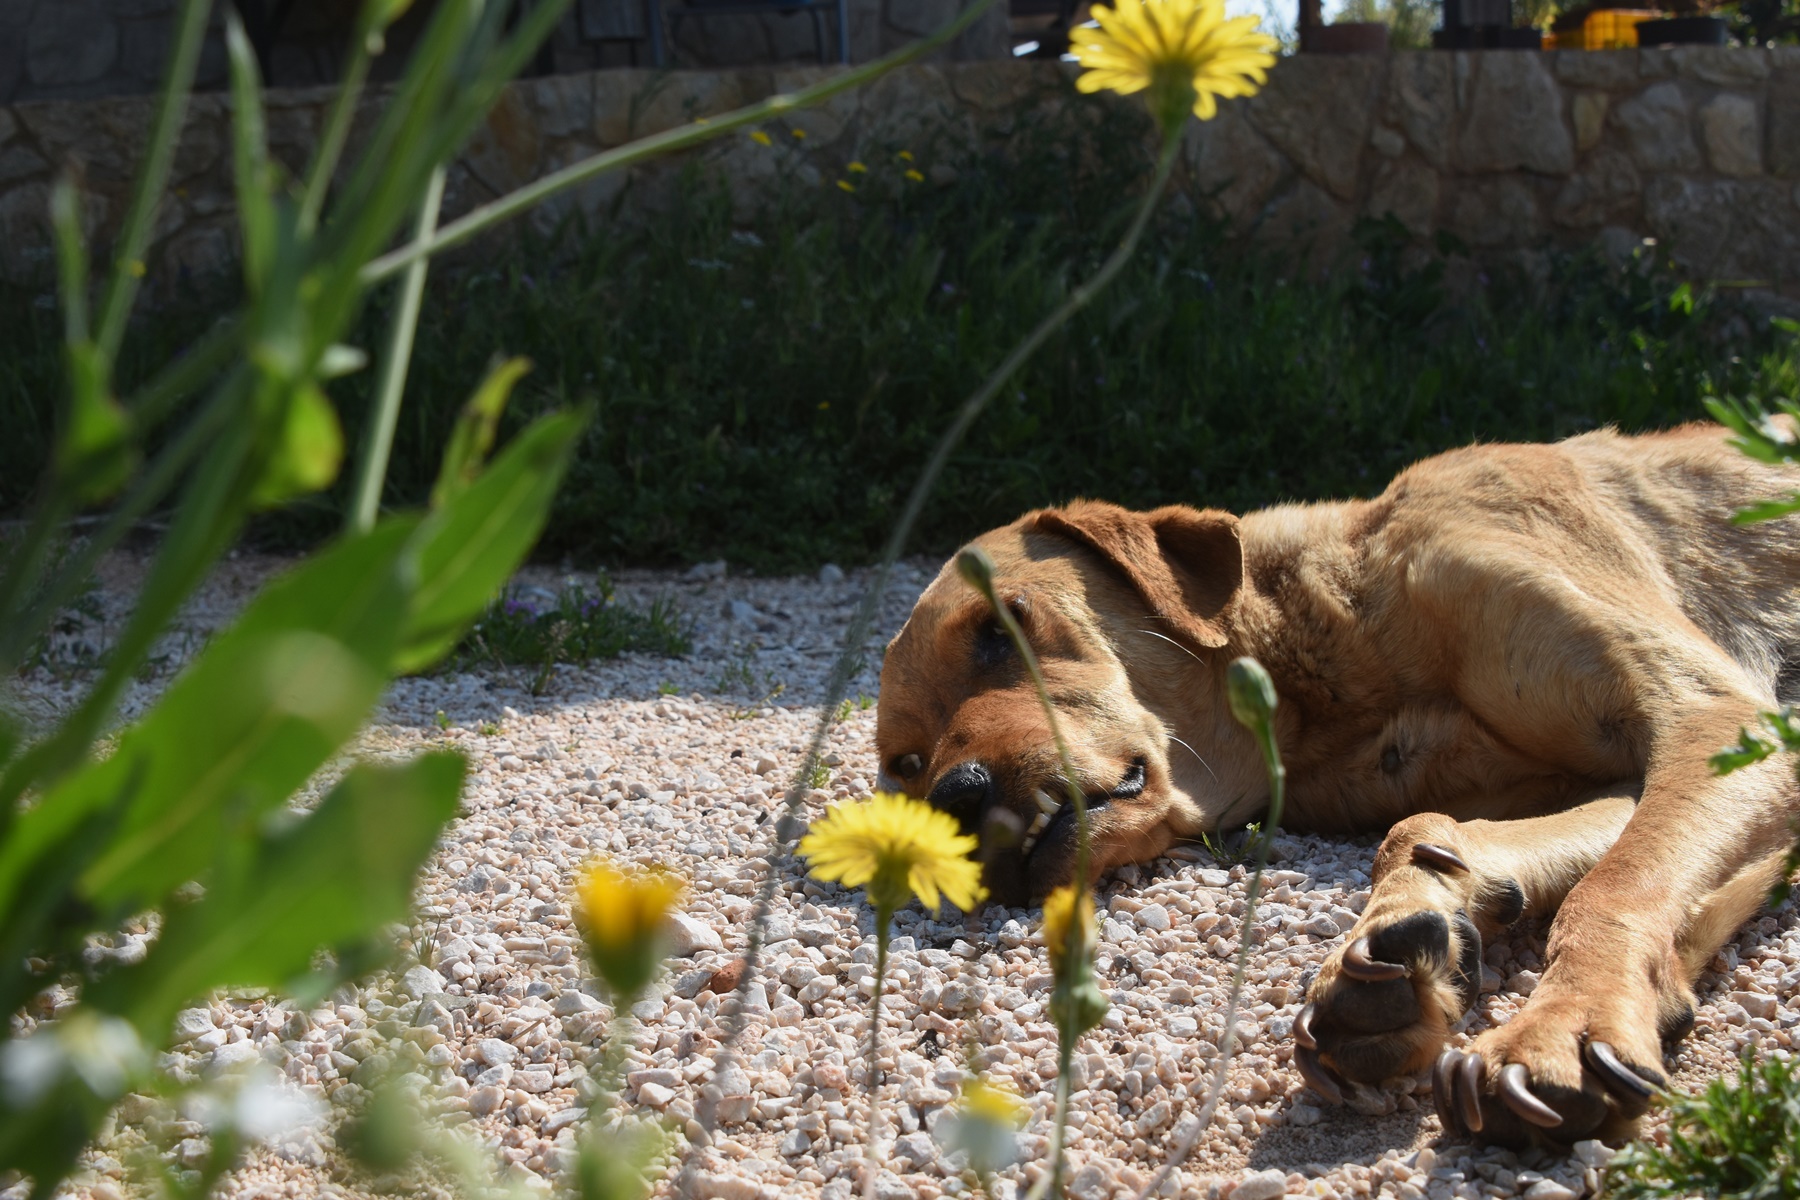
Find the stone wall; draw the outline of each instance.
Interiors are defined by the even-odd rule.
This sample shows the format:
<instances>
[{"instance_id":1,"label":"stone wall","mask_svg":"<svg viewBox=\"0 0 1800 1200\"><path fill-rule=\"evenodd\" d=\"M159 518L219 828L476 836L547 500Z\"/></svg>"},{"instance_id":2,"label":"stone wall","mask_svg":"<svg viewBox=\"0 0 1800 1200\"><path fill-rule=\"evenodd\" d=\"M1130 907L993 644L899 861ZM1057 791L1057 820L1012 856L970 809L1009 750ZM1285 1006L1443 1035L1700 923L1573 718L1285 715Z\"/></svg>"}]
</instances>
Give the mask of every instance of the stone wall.
<instances>
[{"instance_id":1,"label":"stone wall","mask_svg":"<svg viewBox=\"0 0 1800 1200\"><path fill-rule=\"evenodd\" d=\"M1480 251L1517 251L1596 240L1617 248L1655 237L1697 278L1764 285L1800 295L1800 48L1748 49L1683 47L1602 52L1399 53L1384 57L1316 57L1286 62L1259 96L1232 109L1189 139L1201 176L1232 220L1277 241L1307 233L1329 243L1343 235L1357 217L1391 214L1422 238L1445 230Z\"/></svg>"},{"instance_id":2,"label":"stone wall","mask_svg":"<svg viewBox=\"0 0 1800 1200\"><path fill-rule=\"evenodd\" d=\"M1218 120L1190 127L1185 184L1191 197L1263 240L1330 251L1360 217L1391 214L1422 240L1446 230L1483 255L1516 255L1596 241L1623 249L1657 237L1695 278L1752 284L1800 298L1800 51L1691 48L1605 52L1402 53L1364 57L1311 56L1282 60L1261 95L1224 105ZM917 67L770 125L771 145L734 134L698 153L747 206L772 185L833 187L847 162L899 146L925 147L935 137L1000 141L1022 108L1103 102L1075 96L1058 64L955 63ZM620 70L526 80L512 86L451 176L445 209L454 214L602 148L819 79L820 68L658 74ZM13 277L45 274L50 263L44 216L53 163L80 159L88 225L101 241L116 227L150 113L141 99L0 106L0 268ZM226 108L220 96L197 97L151 269L158 280L225 267L234 251ZM602 179L532 218L545 227L575 209L600 215L628 185L627 210L655 211L673 168L665 165ZM307 161L327 97L313 91L272 93L269 122L273 151L296 170ZM947 157L921 167L944 171Z\"/></svg>"},{"instance_id":3,"label":"stone wall","mask_svg":"<svg viewBox=\"0 0 1800 1200\"><path fill-rule=\"evenodd\" d=\"M0 0L0 103L147 94L156 90L164 73L176 0ZM671 65L684 68L728 68L748 64L817 63L818 55L813 20L807 13L750 15L722 14L715 8L709 17L668 22ZM649 64L644 0L576 0L534 68L549 74ZM346 27L361 0L306 0L293 10L268 65L269 80L281 87L328 85L339 77ZM852 62L865 62L942 26L960 11L965 0L846 0ZM950 48L945 57L956 61L1008 57L1006 4L1000 2ZM430 0L419 0L389 35L389 52L377 66L377 79L396 73L429 12ZM221 17L216 10L196 76L201 89L222 89L227 79ZM834 62L837 45L834 13L824 13L826 50ZM688 0L662 0L664 11L689 7Z\"/></svg>"}]
</instances>

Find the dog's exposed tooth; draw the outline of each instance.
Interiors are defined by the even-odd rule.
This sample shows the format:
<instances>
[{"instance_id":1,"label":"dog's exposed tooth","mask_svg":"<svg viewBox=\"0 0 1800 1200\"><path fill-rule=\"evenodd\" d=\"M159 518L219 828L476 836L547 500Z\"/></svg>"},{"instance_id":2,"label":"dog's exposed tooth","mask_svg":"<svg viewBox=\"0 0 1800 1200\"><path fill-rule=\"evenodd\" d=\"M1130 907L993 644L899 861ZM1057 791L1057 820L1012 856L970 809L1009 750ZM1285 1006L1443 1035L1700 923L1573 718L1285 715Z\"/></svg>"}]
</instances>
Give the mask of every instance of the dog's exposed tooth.
<instances>
[{"instance_id":1,"label":"dog's exposed tooth","mask_svg":"<svg viewBox=\"0 0 1800 1200\"><path fill-rule=\"evenodd\" d=\"M1039 837L1048 826L1051 820L1051 814L1044 812L1039 812L1033 819L1027 829L1027 838L1034 839Z\"/></svg>"},{"instance_id":2,"label":"dog's exposed tooth","mask_svg":"<svg viewBox=\"0 0 1800 1200\"><path fill-rule=\"evenodd\" d=\"M1061 804L1043 789L1038 789L1034 794L1034 799L1040 812L1041 817L1046 821L1060 810Z\"/></svg>"}]
</instances>

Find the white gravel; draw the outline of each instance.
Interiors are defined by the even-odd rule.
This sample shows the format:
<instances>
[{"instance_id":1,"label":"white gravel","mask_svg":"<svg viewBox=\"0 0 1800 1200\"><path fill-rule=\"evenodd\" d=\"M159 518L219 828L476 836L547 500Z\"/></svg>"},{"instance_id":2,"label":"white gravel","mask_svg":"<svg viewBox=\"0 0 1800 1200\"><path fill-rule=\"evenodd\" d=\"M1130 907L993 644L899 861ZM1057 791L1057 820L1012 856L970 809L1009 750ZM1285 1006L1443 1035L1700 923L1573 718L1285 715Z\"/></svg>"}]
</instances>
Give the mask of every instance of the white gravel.
<instances>
[{"instance_id":1,"label":"white gravel","mask_svg":"<svg viewBox=\"0 0 1800 1200\"><path fill-rule=\"evenodd\" d=\"M806 880L788 861L777 886L766 963L737 1065L713 1078L725 971L740 954L780 799L815 721L817 698L866 573L828 569L816 578L750 579L703 569L618 576L622 596L674 595L697 623L694 653L681 661L642 656L557 672L547 695L529 696L524 675L499 672L403 680L393 687L358 749L379 756L454 745L471 759L467 801L425 870L404 964L360 990L305 1009L268 997L221 997L182 1014L166 1070L184 1080L259 1060L288 1080L285 1095L318 1102L231 1176L226 1193L241 1198L363 1194L334 1153L331 1130L376 1075L398 1072L450 1122L488 1145L514 1180L540 1184L567 1165L611 1012L585 971L570 913L571 882L582 861L598 851L684 870L693 891L661 992L637 1006L625 1097L691 1131L703 1088L715 1087L724 1124L697 1162L698 1195L849 1198L859 1174L866 1115L859 1054L875 955L870 913L856 893ZM1306 976L1363 906L1375 840L1281 835L1272 872L1225 1102L1167 1193L1263 1200L1277 1196L1525 1197L1548 1200L1591 1193L1607 1149L1585 1142L1569 1157L1442 1144L1425 1082L1333 1109L1304 1088L1291 1065L1289 1031ZM1189 1128L1209 1080L1243 907L1245 872L1194 847L1107 880L1099 966L1113 1009L1076 1053L1070 1193L1082 1200L1134 1195ZM933 918L914 908L897 916L886 1002L883 1107L891 1148L875 1194L885 1198L967 1195L968 1186L932 1139L967 1061L1013 1080L1035 1110L1020 1143L1027 1165L1003 1177L996 1195L1009 1198L1038 1176L1056 1070L1046 960L1029 910ZM1702 980L1698 1026L1671 1067L1688 1088L1729 1067L1740 1049L1787 1050L1800 1023L1800 926L1793 901L1751 923ZM103 1200L126 1194L121 1163L148 1144L179 1166L205 1154L202 1122L166 1119L134 1099L88 1163L81 1190ZM1483 995L1466 1033L1506 1020L1537 977L1543 929L1525 928L1487 950ZM813 816L830 800L867 794L875 777L874 711L854 708L830 735L831 780L808 798ZM191 614L185 646L218 621L273 564L243 558L230 564ZM894 631L936 564L905 563L880 624ZM80 686L40 673L26 683L35 703L58 707ZM142 954L141 929L98 953ZM850 693L874 698L877 654ZM136 573L125 559L108 566L112 587Z\"/></svg>"}]
</instances>

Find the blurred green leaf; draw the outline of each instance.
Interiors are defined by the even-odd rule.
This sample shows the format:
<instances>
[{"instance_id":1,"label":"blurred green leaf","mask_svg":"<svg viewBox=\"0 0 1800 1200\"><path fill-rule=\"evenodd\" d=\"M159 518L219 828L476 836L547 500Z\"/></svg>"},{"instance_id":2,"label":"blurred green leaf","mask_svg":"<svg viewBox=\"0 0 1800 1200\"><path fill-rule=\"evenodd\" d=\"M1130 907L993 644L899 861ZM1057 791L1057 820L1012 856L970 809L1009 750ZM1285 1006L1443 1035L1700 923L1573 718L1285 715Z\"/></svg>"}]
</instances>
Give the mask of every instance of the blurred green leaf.
<instances>
[{"instance_id":1,"label":"blurred green leaf","mask_svg":"<svg viewBox=\"0 0 1800 1200\"><path fill-rule=\"evenodd\" d=\"M305 383L295 388L288 399L281 438L251 498L257 506L271 506L326 488L335 479L343 458L344 438L337 414L324 392L315 384Z\"/></svg>"},{"instance_id":2,"label":"blurred green leaf","mask_svg":"<svg viewBox=\"0 0 1800 1200\"><path fill-rule=\"evenodd\" d=\"M54 184L50 208L56 243L70 401L56 447L55 471L79 504L101 499L115 492L129 476L134 460L130 437L131 421L110 393L110 364L90 338L87 297L89 257L78 213L79 199L73 179L65 175Z\"/></svg>"},{"instance_id":3,"label":"blurred green leaf","mask_svg":"<svg viewBox=\"0 0 1800 1200\"><path fill-rule=\"evenodd\" d=\"M257 838L224 849L227 857L200 901L170 910L162 934L142 965L112 975L95 988L94 1001L102 1009L119 1012L148 1034L156 1034L190 998L224 985L280 988L307 971L317 950L365 940L387 923L406 918L415 876L443 826L456 813L465 766L460 755L440 751L397 765L358 764L334 787L314 813L265 822Z\"/></svg>"},{"instance_id":4,"label":"blurred green leaf","mask_svg":"<svg viewBox=\"0 0 1800 1200\"><path fill-rule=\"evenodd\" d=\"M1733 524L1749 524L1762 522L1788 516L1800 511L1800 493L1794 493L1786 498L1767 500L1750 505L1734 512L1730 518Z\"/></svg>"},{"instance_id":5,"label":"blurred green leaf","mask_svg":"<svg viewBox=\"0 0 1800 1200\"><path fill-rule=\"evenodd\" d=\"M270 194L271 175L256 55L234 8L226 8L226 44L229 55L234 139L234 178L243 242L245 282L252 296L260 293L276 250L276 213Z\"/></svg>"},{"instance_id":6,"label":"blurred green leaf","mask_svg":"<svg viewBox=\"0 0 1800 1200\"><path fill-rule=\"evenodd\" d=\"M319 378L328 380L359 372L367 366L368 354L359 347L341 344L328 346L318 361L317 370Z\"/></svg>"},{"instance_id":7,"label":"blurred green leaf","mask_svg":"<svg viewBox=\"0 0 1800 1200\"><path fill-rule=\"evenodd\" d=\"M541 418L517 436L478 480L429 517L419 531L419 580L393 666L396 672L418 671L449 652L487 603L518 567L540 533L556 491L587 421L587 414L557 413Z\"/></svg>"},{"instance_id":8,"label":"blurred green leaf","mask_svg":"<svg viewBox=\"0 0 1800 1200\"><path fill-rule=\"evenodd\" d=\"M107 391L107 366L91 341L67 346L71 400L58 444L56 470L80 503L90 503L111 496L129 479L136 457L131 440L131 421L122 407Z\"/></svg>"},{"instance_id":9,"label":"blurred green leaf","mask_svg":"<svg viewBox=\"0 0 1800 1200\"><path fill-rule=\"evenodd\" d=\"M494 365L461 410L450 437L430 499L432 508L440 508L473 483L494 444L500 419L514 386L531 368L530 360L515 356Z\"/></svg>"},{"instance_id":10,"label":"blurred green leaf","mask_svg":"<svg viewBox=\"0 0 1800 1200\"><path fill-rule=\"evenodd\" d=\"M410 589L407 548L417 522L395 520L363 537L340 542L268 587L229 631L219 636L143 720L123 734L111 755L71 774L20 817L0 849L0 925L6 925L23 899L20 886L45 855L69 855L88 861L75 890L87 904L112 915L139 911L213 863L219 843L285 800L353 734L383 687ZM80 836L95 815L123 803L115 836L95 845Z\"/></svg>"}]
</instances>

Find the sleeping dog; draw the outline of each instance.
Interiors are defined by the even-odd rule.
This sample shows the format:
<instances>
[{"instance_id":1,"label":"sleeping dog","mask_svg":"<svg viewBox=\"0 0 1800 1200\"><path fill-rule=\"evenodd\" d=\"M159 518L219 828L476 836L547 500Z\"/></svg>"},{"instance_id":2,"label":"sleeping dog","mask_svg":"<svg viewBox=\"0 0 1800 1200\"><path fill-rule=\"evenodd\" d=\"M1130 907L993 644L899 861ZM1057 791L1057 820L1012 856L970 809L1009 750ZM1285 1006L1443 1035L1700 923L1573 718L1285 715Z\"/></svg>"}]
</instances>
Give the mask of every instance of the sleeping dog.
<instances>
[{"instance_id":1,"label":"sleeping dog","mask_svg":"<svg viewBox=\"0 0 1800 1200\"><path fill-rule=\"evenodd\" d=\"M1538 1131L1560 1141L1629 1135L1662 1077L1662 1048L1692 1025L1693 980L1780 879L1800 808L1793 767L1777 758L1719 777L1707 759L1782 700L1800 696L1800 519L1734 526L1733 510L1800 486L1795 473L1740 456L1716 425L1635 437L1600 431L1554 445L1492 445L1450 452L1411 467L1374 500L1271 508L1245 517L1176 505L1141 513L1090 500L1033 512L976 540L997 563L996 585L1040 659L1091 815L1093 870L1152 859L1179 840L1257 818L1269 801L1259 752L1227 710L1225 664L1251 654L1269 669L1281 698L1276 727L1289 770L1288 829L1384 833L1364 914L1319 970L1294 1026L1296 1064L1316 1091L1337 1099L1344 1079L1373 1083L1434 1064L1435 1101L1447 1129L1514 1144ZM928 588L885 656L876 737L888 786L928 800L981 836L987 885L1002 903L1035 901L1073 872L1076 828L1049 727L1025 671L985 601L947 567ZM1554 914L1541 981L1518 1016L1456 1052L1445 1039L1478 994L1482 938L1527 914Z\"/></svg>"}]
</instances>

